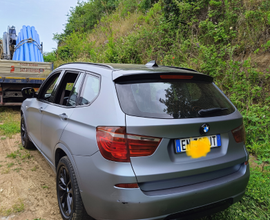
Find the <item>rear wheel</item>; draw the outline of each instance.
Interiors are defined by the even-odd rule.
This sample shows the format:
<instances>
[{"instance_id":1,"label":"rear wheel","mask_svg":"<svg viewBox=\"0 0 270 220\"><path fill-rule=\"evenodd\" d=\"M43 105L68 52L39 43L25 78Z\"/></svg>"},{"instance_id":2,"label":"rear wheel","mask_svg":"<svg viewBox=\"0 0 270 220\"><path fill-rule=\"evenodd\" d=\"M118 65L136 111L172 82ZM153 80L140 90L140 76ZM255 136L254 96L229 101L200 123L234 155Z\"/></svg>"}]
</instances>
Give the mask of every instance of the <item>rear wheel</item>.
<instances>
[{"instance_id":1,"label":"rear wheel","mask_svg":"<svg viewBox=\"0 0 270 220\"><path fill-rule=\"evenodd\" d=\"M21 140L22 146L26 149L31 149L35 148L33 144L29 138L28 135L24 119L23 115L21 115Z\"/></svg>"},{"instance_id":2,"label":"rear wheel","mask_svg":"<svg viewBox=\"0 0 270 220\"><path fill-rule=\"evenodd\" d=\"M67 156L65 156L60 159L57 169L57 175L56 179L57 189L57 193L58 203L61 215L64 220L80 220L93 219L89 216L88 216L83 205L83 203L80 195L80 191L77 182L74 170L70 161Z\"/></svg>"}]
</instances>

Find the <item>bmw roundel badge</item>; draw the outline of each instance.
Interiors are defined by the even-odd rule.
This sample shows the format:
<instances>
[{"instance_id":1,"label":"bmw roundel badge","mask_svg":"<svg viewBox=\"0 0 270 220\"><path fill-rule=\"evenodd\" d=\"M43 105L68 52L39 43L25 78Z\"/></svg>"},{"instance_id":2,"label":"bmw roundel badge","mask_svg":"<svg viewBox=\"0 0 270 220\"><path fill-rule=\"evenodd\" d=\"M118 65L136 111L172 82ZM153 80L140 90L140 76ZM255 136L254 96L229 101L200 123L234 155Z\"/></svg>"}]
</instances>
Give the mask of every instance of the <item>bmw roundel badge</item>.
<instances>
[{"instance_id":1,"label":"bmw roundel badge","mask_svg":"<svg viewBox=\"0 0 270 220\"><path fill-rule=\"evenodd\" d=\"M209 132L210 131L210 127L209 124L206 123L204 124L200 127L200 133L203 135Z\"/></svg>"}]
</instances>

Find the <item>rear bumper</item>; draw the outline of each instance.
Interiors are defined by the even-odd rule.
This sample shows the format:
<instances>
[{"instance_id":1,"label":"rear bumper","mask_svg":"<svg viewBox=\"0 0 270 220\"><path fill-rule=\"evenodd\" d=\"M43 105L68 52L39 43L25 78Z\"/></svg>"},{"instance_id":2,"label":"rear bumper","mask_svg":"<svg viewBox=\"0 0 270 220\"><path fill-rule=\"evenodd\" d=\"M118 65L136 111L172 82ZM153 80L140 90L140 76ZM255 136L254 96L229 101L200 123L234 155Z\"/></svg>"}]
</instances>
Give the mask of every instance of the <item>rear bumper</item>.
<instances>
[{"instance_id":1,"label":"rear bumper","mask_svg":"<svg viewBox=\"0 0 270 220\"><path fill-rule=\"evenodd\" d=\"M81 181L81 194L87 213L96 219L117 219L121 220L134 219L163 219L170 215L219 202L228 199L233 203L237 202L243 195L249 179L249 166L243 164L237 172L217 179L197 184L175 188L160 192L158 191L146 194L138 188L134 189L125 189L114 187L115 184L122 183L135 183L136 179L130 163L117 163L105 160L98 152L90 157L74 156L75 162L78 169Z\"/></svg>"}]
</instances>

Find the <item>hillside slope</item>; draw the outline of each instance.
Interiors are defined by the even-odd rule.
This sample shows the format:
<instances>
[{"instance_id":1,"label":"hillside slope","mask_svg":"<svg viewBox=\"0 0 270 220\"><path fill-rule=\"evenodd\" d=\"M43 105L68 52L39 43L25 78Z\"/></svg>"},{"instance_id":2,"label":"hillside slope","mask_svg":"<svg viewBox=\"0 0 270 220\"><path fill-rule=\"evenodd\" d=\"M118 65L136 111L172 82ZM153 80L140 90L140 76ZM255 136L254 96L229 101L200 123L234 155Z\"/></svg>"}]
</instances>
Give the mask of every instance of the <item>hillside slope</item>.
<instances>
[{"instance_id":1,"label":"hillside slope","mask_svg":"<svg viewBox=\"0 0 270 220\"><path fill-rule=\"evenodd\" d=\"M115 2L115 9L106 14L99 20L91 20L95 25L88 29L75 29L67 34L55 36L59 41L59 47L54 54L56 61L56 66L66 62L79 61L109 63L145 63L153 59L157 60L158 64L179 66L192 68L214 77L217 85L226 93L241 112L244 117L247 135L247 146L251 153L257 154L264 161L269 161L270 154L269 150L270 94L269 82L270 34L270 2L266 0L236 0L232 1L226 0L219 1L207 0L187 0L177 1L162 0L147 7L140 6L144 1L119 0L117 6ZM74 18L80 17L86 23L84 16L90 6L86 4L79 4L72 12L67 27L75 26L75 20L78 28L82 24ZM254 145L260 145L254 149Z\"/></svg>"},{"instance_id":2,"label":"hillside slope","mask_svg":"<svg viewBox=\"0 0 270 220\"><path fill-rule=\"evenodd\" d=\"M252 171L251 180L244 200L223 213L216 215L211 219L270 219L270 201L269 188L270 162L270 71L270 0L262 0L161 0L156 2L151 0L96 0L80 4L72 10L64 34L54 36L59 43L58 50L48 55L48 59L55 59L56 66L66 62L78 61L108 63L145 63L154 59L161 65L171 65L192 68L214 77L216 83L225 93L243 115L247 138L246 145L250 153L256 156L262 167Z\"/></svg>"}]
</instances>

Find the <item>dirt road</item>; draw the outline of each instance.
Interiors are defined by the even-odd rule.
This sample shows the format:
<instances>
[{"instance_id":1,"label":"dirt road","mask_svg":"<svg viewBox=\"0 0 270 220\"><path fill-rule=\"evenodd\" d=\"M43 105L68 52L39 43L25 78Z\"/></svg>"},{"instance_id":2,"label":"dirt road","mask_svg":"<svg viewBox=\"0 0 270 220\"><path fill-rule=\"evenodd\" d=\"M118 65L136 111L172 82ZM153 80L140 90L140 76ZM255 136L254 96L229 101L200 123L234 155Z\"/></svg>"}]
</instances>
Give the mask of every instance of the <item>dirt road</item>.
<instances>
[{"instance_id":1,"label":"dirt road","mask_svg":"<svg viewBox=\"0 0 270 220\"><path fill-rule=\"evenodd\" d=\"M43 157L37 150L28 151L21 147L19 134L12 136L12 138L0 137L0 214L0 220L60 220L61 218L58 208L55 183L55 174Z\"/></svg>"}]
</instances>

